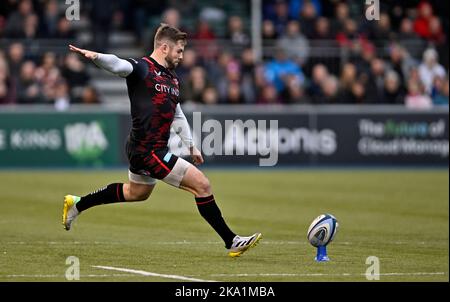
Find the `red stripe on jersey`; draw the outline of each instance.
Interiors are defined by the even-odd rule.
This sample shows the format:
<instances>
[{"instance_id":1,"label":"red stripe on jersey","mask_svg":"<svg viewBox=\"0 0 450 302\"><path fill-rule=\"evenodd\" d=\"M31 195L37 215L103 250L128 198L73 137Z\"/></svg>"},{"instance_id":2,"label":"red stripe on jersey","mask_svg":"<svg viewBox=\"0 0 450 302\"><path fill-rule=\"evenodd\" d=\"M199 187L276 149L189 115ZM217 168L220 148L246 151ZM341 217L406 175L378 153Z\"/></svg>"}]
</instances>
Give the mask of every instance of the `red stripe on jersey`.
<instances>
[{"instance_id":1,"label":"red stripe on jersey","mask_svg":"<svg viewBox=\"0 0 450 302\"><path fill-rule=\"evenodd\" d=\"M148 63L153 64L147 57L143 57L142 59L146 60Z\"/></svg>"},{"instance_id":2,"label":"red stripe on jersey","mask_svg":"<svg viewBox=\"0 0 450 302\"><path fill-rule=\"evenodd\" d=\"M157 161L166 171L171 172L171 170L158 158L154 152L153 150L151 154Z\"/></svg>"}]
</instances>

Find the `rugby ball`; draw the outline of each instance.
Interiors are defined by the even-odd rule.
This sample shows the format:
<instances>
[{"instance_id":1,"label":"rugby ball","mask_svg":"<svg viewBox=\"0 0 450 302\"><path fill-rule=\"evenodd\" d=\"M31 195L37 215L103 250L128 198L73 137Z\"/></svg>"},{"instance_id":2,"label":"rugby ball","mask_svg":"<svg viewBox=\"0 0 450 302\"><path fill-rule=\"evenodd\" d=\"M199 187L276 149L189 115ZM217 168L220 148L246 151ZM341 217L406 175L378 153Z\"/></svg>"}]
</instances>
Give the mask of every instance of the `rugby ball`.
<instances>
[{"instance_id":1,"label":"rugby ball","mask_svg":"<svg viewBox=\"0 0 450 302\"><path fill-rule=\"evenodd\" d=\"M333 215L329 214L323 214L314 219L309 228L307 234L307 238L311 245L315 246L313 247L325 246L330 243L333 239L337 231L338 227L338 223L336 219Z\"/></svg>"}]
</instances>

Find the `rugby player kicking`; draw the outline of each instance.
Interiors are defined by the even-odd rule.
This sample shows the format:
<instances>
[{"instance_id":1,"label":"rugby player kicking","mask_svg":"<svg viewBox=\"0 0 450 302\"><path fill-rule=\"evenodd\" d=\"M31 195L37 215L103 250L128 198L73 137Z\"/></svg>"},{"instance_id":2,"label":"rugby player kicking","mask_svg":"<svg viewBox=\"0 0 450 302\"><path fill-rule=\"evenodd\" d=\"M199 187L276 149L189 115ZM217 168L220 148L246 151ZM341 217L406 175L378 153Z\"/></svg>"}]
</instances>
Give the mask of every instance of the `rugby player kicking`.
<instances>
[{"instance_id":1,"label":"rugby player kicking","mask_svg":"<svg viewBox=\"0 0 450 302\"><path fill-rule=\"evenodd\" d=\"M262 236L260 232L247 237L238 236L227 226L217 205L208 179L197 167L185 160L169 152L168 143L171 127L189 148L192 160L195 165L202 164L203 160L201 153L194 145L189 125L179 103L179 82L174 70L182 60L187 35L178 29L163 23L157 30L154 40L154 50L149 57L121 59L114 55L94 52L69 45L69 49L91 60L101 68L126 79L131 108L132 126L126 145L126 152L129 160L128 183L114 183L85 196L66 195L64 199L62 222L66 230L70 230L72 224L79 214L94 206L120 202L143 201L149 197L158 180L193 193L200 214L207 221L223 240L229 256L237 257L258 243Z\"/></svg>"}]
</instances>

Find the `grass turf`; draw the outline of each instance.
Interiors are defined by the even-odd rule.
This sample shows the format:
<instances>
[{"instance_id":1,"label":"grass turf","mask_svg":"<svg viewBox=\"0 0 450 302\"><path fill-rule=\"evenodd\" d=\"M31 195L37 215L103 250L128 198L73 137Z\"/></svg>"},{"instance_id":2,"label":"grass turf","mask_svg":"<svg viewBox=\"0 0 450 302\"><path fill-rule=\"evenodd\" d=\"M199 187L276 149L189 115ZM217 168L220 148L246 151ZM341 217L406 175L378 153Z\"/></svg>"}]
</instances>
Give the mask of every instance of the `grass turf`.
<instances>
[{"instance_id":1,"label":"grass turf","mask_svg":"<svg viewBox=\"0 0 450 302\"><path fill-rule=\"evenodd\" d=\"M84 195L106 184L126 180L127 174L121 171L34 171L28 172L0 171L0 218L0 281L66 281L65 273L69 266L66 262L67 256L77 256L80 262L80 281L178 281L160 276L142 276L135 273L105 270L93 266L108 266L208 280L225 281L366 281L367 257L376 255L380 263L380 281L449 281L449 201L448 170L352 170L232 171L209 170L205 172L211 181L217 201L228 224L238 234L249 235L257 231L264 233L261 243L238 259L229 258L220 239L200 216L191 195L160 182L147 202L99 206L88 210L81 215L70 232L66 232L61 225L62 198L67 193ZM329 263L315 263L315 249L306 242L306 231L310 222L321 213L333 213L341 224L335 239L328 247Z\"/></svg>"}]
</instances>

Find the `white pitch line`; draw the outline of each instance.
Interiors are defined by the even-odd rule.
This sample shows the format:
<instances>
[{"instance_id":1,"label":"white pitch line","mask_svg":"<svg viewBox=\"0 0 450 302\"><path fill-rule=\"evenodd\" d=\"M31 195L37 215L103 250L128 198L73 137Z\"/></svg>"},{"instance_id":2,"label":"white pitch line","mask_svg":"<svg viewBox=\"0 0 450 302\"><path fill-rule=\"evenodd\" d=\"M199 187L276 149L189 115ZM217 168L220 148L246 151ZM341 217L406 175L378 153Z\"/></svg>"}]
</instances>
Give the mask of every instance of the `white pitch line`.
<instances>
[{"instance_id":1,"label":"white pitch line","mask_svg":"<svg viewBox=\"0 0 450 302\"><path fill-rule=\"evenodd\" d=\"M48 274L50 275L37 274L33 275L21 274L13 274L9 275L0 275L0 278L55 278L59 277L64 278L66 277L63 275L56 275ZM132 274L88 274L86 275L80 275L80 279L86 277L92 278L99 277L119 277L128 276L126 277L135 276Z\"/></svg>"},{"instance_id":2,"label":"white pitch line","mask_svg":"<svg viewBox=\"0 0 450 302\"><path fill-rule=\"evenodd\" d=\"M71 244L76 245L116 245L123 244L123 242L100 242L96 241L92 242L69 241L66 242L62 241L32 241L28 242L22 241L11 241L7 242L3 242L6 244L19 245L32 245L36 244L53 245L67 245Z\"/></svg>"},{"instance_id":3,"label":"white pitch line","mask_svg":"<svg viewBox=\"0 0 450 302\"><path fill-rule=\"evenodd\" d=\"M21 245L32 245L36 244L57 245L116 245L129 244L129 242L122 242L118 241L108 242L101 242L97 241L91 242L69 241L66 242L62 241L32 241L28 242L22 241L13 241L1 242L0 240L0 244ZM156 241L145 243L151 245L200 245L211 244L213 245L222 243L219 241ZM260 245L261 244L266 245L278 245L282 244L291 245L308 245L308 241L261 241ZM404 245L427 245L427 242L420 241L416 242L398 241L388 242L385 244ZM351 242L341 242L333 242L333 245L351 245L355 243Z\"/></svg>"},{"instance_id":4,"label":"white pitch line","mask_svg":"<svg viewBox=\"0 0 450 302\"><path fill-rule=\"evenodd\" d=\"M193 278L177 275L161 274L139 270L130 269L124 268L120 268L105 266L92 266L92 267L104 269L109 270L113 270L125 272L142 275L145 276L149 276L165 278L172 279L189 281L200 282L216 282L218 281L210 280L205 280L201 279Z\"/></svg>"},{"instance_id":5,"label":"white pitch line","mask_svg":"<svg viewBox=\"0 0 450 302\"><path fill-rule=\"evenodd\" d=\"M338 276L348 277L355 276L365 276L365 274L355 274L345 273L337 274L315 273L307 273L303 274L293 273L261 273L257 274L210 274L211 277L315 277ZM446 272L418 272L406 273L394 272L392 273L387 273L375 274L375 276L407 276L446 275ZM80 279L85 278L116 277L128 277L137 275L144 271L131 270L133 273L125 274L94 274L80 275ZM46 275L38 274L34 275L18 274L13 274L11 275L0 275L0 278L59 278L57 277L65 278L65 275L51 275L53 274ZM146 276L153 276L169 278L166 276L171 276L170 278L179 279L179 277L184 278L181 280L196 281L203 281L214 282L216 281L198 279L173 275L164 275L148 272L144 272ZM109 268L98 266L93 266L99 268L121 270L127 270L129 269Z\"/></svg>"},{"instance_id":6,"label":"white pitch line","mask_svg":"<svg viewBox=\"0 0 450 302\"><path fill-rule=\"evenodd\" d=\"M273 277L281 276L288 277L313 277L334 276L365 276L365 274L358 274L344 273L338 274L316 273L307 273L303 274L293 273L263 273L253 274L244 273L240 274L212 274L209 276L216 277L260 277L258 276ZM394 272L392 273L386 273L374 274L374 276L406 276L427 275L444 275L448 273L444 272L418 272L406 273Z\"/></svg>"}]
</instances>

